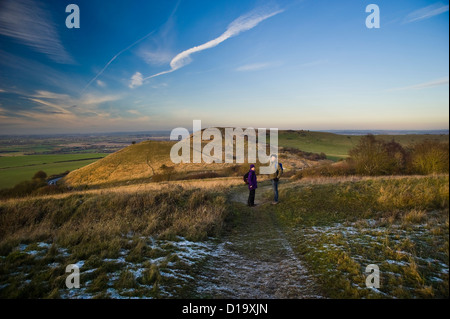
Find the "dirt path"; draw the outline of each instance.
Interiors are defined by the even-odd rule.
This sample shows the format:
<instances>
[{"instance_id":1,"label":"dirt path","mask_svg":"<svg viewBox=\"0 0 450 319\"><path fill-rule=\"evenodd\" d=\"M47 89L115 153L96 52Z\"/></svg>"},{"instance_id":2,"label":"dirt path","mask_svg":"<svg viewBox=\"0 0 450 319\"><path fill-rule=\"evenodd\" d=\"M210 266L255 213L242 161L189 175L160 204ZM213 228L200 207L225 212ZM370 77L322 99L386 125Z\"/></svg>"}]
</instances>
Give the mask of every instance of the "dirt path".
<instances>
[{"instance_id":1,"label":"dirt path","mask_svg":"<svg viewBox=\"0 0 450 319\"><path fill-rule=\"evenodd\" d=\"M197 290L200 295L211 298L230 298L267 299L322 298L314 282L301 262L295 255L281 228L270 209L270 202L263 200L262 193L271 189L271 185L258 188L256 201L257 207L253 208L246 207L248 193L244 189L233 194L231 198L237 203L242 212L238 225L220 242L206 266L206 271L201 277Z\"/></svg>"}]
</instances>

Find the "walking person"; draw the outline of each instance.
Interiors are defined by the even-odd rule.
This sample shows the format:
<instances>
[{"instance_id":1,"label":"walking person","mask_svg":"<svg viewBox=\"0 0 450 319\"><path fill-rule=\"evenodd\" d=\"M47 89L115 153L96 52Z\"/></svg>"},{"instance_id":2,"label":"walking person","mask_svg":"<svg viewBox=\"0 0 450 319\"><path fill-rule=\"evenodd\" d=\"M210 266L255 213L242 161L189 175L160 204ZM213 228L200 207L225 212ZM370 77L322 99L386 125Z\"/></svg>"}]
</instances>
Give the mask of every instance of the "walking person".
<instances>
[{"instance_id":1,"label":"walking person","mask_svg":"<svg viewBox=\"0 0 450 319\"><path fill-rule=\"evenodd\" d=\"M248 205L249 207L253 207L256 206L254 202L255 200L255 193L257 186L257 179L255 169L255 165L253 164L250 165L250 170L248 174L248 186L249 190Z\"/></svg>"},{"instance_id":2,"label":"walking person","mask_svg":"<svg viewBox=\"0 0 450 319\"><path fill-rule=\"evenodd\" d=\"M278 163L277 155L273 154L271 156L271 163L274 167L275 172L271 175L271 180L274 192L274 199L272 203L274 205L278 204L279 196L278 192L278 188L279 180L283 172L283 169L281 163Z\"/></svg>"}]
</instances>

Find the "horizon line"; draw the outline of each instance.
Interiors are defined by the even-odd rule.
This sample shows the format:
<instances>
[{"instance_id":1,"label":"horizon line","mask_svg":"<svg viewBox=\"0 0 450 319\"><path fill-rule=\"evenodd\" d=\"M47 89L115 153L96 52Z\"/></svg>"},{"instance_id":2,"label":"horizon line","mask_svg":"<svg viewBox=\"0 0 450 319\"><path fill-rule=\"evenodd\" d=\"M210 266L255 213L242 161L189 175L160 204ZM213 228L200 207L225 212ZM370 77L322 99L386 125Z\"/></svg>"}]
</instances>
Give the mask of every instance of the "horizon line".
<instances>
[{"instance_id":1,"label":"horizon line","mask_svg":"<svg viewBox=\"0 0 450 319\"><path fill-rule=\"evenodd\" d=\"M322 129L318 130L314 129L278 129L278 131L297 131L320 132L326 133L349 132L360 132L360 135L366 135L362 132L389 132L394 133L411 132L403 135L410 135L421 134L421 132L428 134L425 132L447 132L438 134L449 134L450 130L447 128L443 129ZM16 134L0 133L0 137L15 136L46 136L79 135L94 135L105 134L103 135L112 134L138 134L161 133L170 133L173 129L155 129L157 130L137 131L119 131L85 132L80 132L76 133L72 132L60 133L32 133ZM216 128L239 128L238 126L234 127L230 126L216 126ZM207 127L201 129L213 128L213 127ZM388 135L396 135L394 134L385 134ZM256 130L259 128L253 128Z\"/></svg>"}]
</instances>

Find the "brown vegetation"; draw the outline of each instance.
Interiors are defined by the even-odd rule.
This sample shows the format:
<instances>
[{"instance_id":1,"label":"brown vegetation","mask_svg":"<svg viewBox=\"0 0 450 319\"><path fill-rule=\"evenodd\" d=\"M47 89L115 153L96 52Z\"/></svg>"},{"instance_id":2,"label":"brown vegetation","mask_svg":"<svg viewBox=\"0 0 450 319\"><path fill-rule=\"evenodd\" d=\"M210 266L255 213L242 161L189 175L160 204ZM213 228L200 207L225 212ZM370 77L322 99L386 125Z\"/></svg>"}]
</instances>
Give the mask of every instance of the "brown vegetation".
<instances>
[{"instance_id":1,"label":"brown vegetation","mask_svg":"<svg viewBox=\"0 0 450 319\"><path fill-rule=\"evenodd\" d=\"M391 175L438 174L448 174L449 170L449 143L429 140L423 141L406 148L394 141L387 142L372 135L369 135L362 138L357 146L352 149L349 153L350 157L337 163L328 163L304 170L296 174L295 178L298 179L309 176L348 176L352 175L371 176Z\"/></svg>"}]
</instances>

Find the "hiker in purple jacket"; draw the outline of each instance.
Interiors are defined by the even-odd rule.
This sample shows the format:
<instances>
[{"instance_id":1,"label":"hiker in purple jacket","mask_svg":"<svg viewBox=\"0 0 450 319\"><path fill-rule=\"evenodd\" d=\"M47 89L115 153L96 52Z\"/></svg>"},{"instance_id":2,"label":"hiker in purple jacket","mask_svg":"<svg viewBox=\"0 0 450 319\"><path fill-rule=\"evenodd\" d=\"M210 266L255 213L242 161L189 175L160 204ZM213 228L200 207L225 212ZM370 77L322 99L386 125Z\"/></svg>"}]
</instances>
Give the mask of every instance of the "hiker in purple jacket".
<instances>
[{"instance_id":1,"label":"hiker in purple jacket","mask_svg":"<svg viewBox=\"0 0 450 319\"><path fill-rule=\"evenodd\" d=\"M248 178L249 197L248 198L248 206L252 207L257 206L254 204L255 196L255 191L257 187L257 179L255 169L255 165L251 163Z\"/></svg>"}]
</instances>

